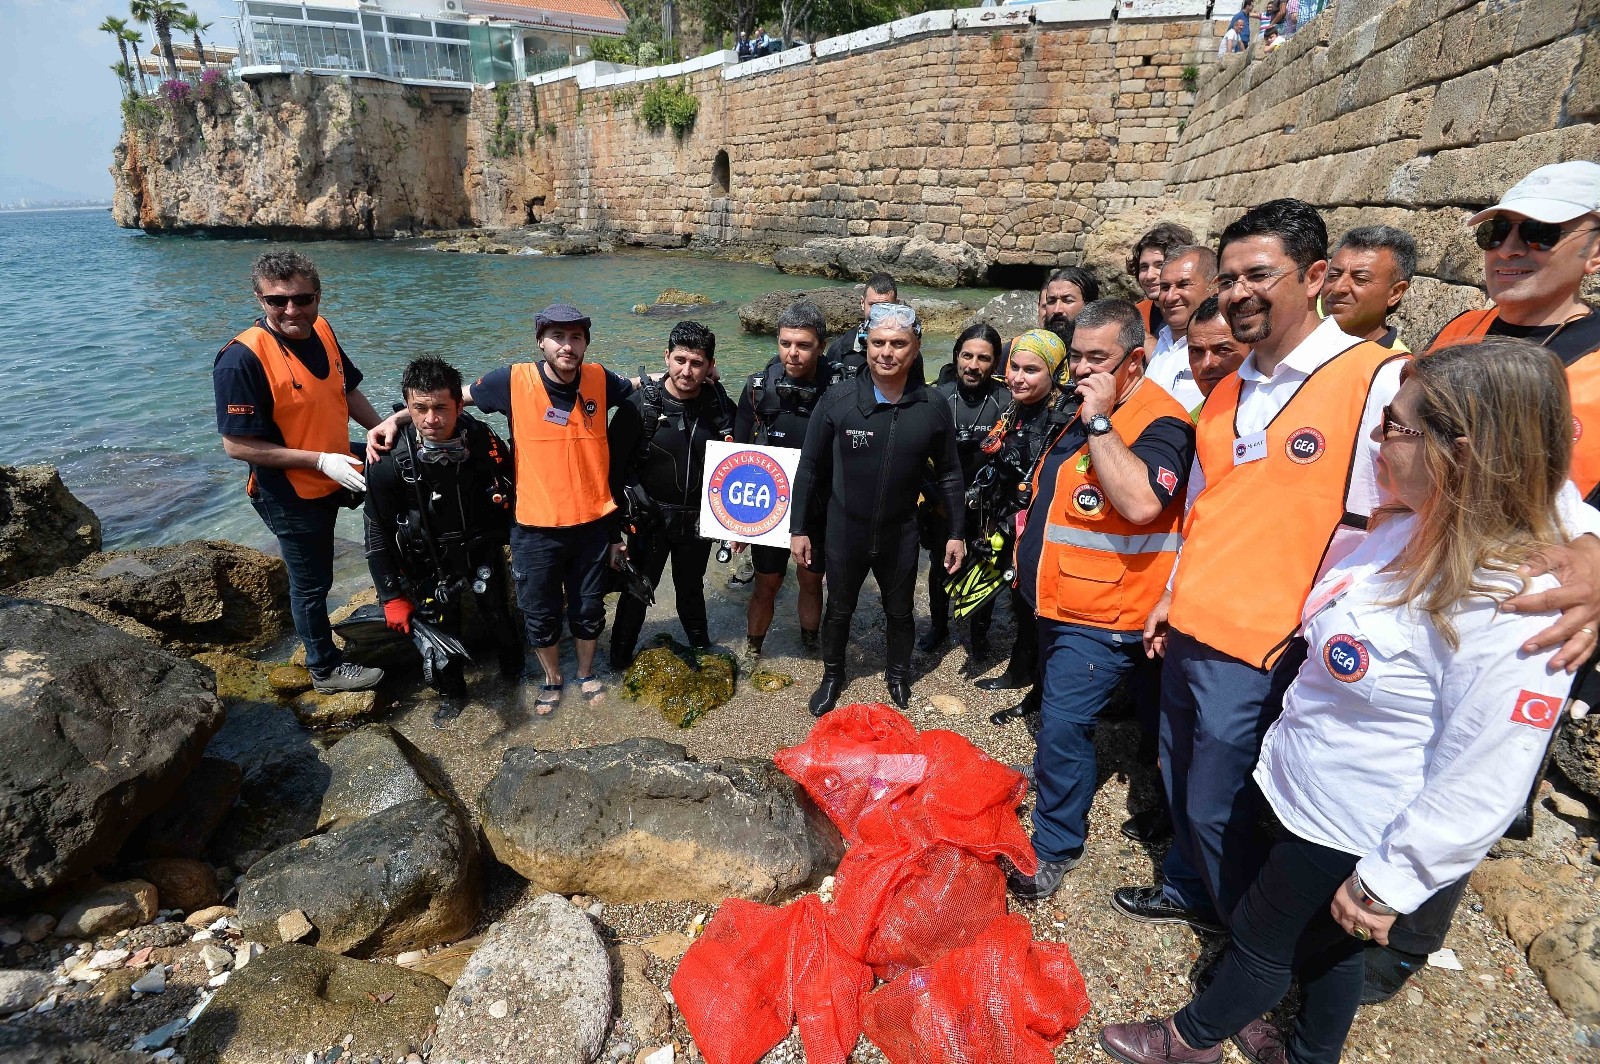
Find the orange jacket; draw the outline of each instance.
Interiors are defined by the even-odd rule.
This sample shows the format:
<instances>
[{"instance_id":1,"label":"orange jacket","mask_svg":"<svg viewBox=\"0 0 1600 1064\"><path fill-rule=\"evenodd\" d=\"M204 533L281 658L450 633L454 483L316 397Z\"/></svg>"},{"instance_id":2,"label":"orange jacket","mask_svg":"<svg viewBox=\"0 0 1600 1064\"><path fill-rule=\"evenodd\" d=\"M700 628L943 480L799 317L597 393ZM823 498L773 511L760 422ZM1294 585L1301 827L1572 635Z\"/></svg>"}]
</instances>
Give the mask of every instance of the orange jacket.
<instances>
[{"instance_id":1,"label":"orange jacket","mask_svg":"<svg viewBox=\"0 0 1600 1064\"><path fill-rule=\"evenodd\" d=\"M1197 428L1197 455L1206 484L1185 521L1183 554L1176 574L1169 620L1172 627L1231 657L1265 670L1277 660L1298 627L1302 610L1339 526L1365 527L1365 517L1346 513L1346 501L1363 415L1373 381L1385 363L1404 356L1367 340L1316 369L1268 426L1263 458L1235 465L1236 448L1243 448L1233 428L1242 381L1235 373L1219 383L1205 404Z\"/></svg>"},{"instance_id":2,"label":"orange jacket","mask_svg":"<svg viewBox=\"0 0 1600 1064\"><path fill-rule=\"evenodd\" d=\"M259 325L251 326L233 339L254 352L266 375L273 401L273 419L287 447L317 452L350 453L349 417L342 352L329 325L319 316L312 326L328 357L329 369L326 378L317 378L277 337ZM283 470L296 496L307 500L325 497L339 490L339 485L317 469L292 468Z\"/></svg>"},{"instance_id":3,"label":"orange jacket","mask_svg":"<svg viewBox=\"0 0 1600 1064\"><path fill-rule=\"evenodd\" d=\"M592 362L581 365L577 403L566 417L552 407L537 363L521 363L511 366L512 433L515 451L517 523L532 527L570 527L594 521L616 510L609 486L609 452L607 432L605 370Z\"/></svg>"},{"instance_id":4,"label":"orange jacket","mask_svg":"<svg viewBox=\"0 0 1600 1064\"><path fill-rule=\"evenodd\" d=\"M1588 497L1600 483L1600 356L1598 349L1585 354L1566 368L1573 418L1573 447L1571 477L1581 495ZM1464 312L1446 324L1430 347L1429 352L1461 342L1475 342L1483 337L1498 318L1498 309L1493 307L1482 310Z\"/></svg>"},{"instance_id":5,"label":"orange jacket","mask_svg":"<svg viewBox=\"0 0 1600 1064\"><path fill-rule=\"evenodd\" d=\"M1087 441L1072 460L1061 463L1048 513L1035 587L1036 612L1042 618L1117 631L1139 631L1163 594L1181 543L1183 499L1175 496L1155 520L1142 526L1126 520L1113 509L1089 460ZM1157 418L1189 419L1187 412L1160 387L1141 386L1111 414L1111 422L1123 441L1134 441ZM1032 484L1037 498L1038 471Z\"/></svg>"}]
</instances>

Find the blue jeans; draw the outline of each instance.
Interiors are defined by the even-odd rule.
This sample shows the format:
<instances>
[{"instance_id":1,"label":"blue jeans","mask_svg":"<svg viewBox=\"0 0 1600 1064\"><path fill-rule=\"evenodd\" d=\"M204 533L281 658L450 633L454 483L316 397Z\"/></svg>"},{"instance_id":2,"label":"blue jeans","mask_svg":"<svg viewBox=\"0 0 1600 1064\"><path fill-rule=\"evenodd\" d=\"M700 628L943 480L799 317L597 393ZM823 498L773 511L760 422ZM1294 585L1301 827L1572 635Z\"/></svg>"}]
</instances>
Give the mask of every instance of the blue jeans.
<instances>
[{"instance_id":1,"label":"blue jeans","mask_svg":"<svg viewBox=\"0 0 1600 1064\"><path fill-rule=\"evenodd\" d=\"M342 655L333 640L326 602L333 583L334 535L340 494L313 500L261 491L250 499L253 507L276 539L288 572L290 605L294 629L305 647L307 668L316 676L324 676L343 662Z\"/></svg>"},{"instance_id":2,"label":"blue jeans","mask_svg":"<svg viewBox=\"0 0 1600 1064\"><path fill-rule=\"evenodd\" d=\"M528 644L536 649L553 646L559 641L564 603L568 628L575 639L596 640L603 626L610 525L609 517L584 524L562 528L537 528L514 523L510 536L513 576L518 604L524 614Z\"/></svg>"},{"instance_id":3,"label":"blue jeans","mask_svg":"<svg viewBox=\"0 0 1600 1064\"><path fill-rule=\"evenodd\" d=\"M1175 1016L1175 1026L1185 1042L1198 1049L1215 1046L1276 1006L1288 991L1292 976L1300 982L1304 999L1288 1049L1288 1058L1298 1064L1337 1064L1361 996L1364 979L1363 944L1335 923L1330 912L1330 900L1356 865L1358 857L1290 835L1273 846L1259 874L1232 915L1232 941L1208 987Z\"/></svg>"},{"instance_id":4,"label":"blue jeans","mask_svg":"<svg viewBox=\"0 0 1600 1064\"><path fill-rule=\"evenodd\" d=\"M1058 861L1080 854L1085 842L1087 817L1096 790L1097 766L1094 738L1097 718L1123 679L1144 659L1141 633L1117 632L1038 618L1039 673L1042 685L1042 713L1035 754L1036 805L1033 814L1033 846L1041 860Z\"/></svg>"},{"instance_id":5,"label":"blue jeans","mask_svg":"<svg viewBox=\"0 0 1600 1064\"><path fill-rule=\"evenodd\" d=\"M1169 636L1161 681L1160 766L1174 824L1174 841L1162 866L1166 900L1192 911L1226 920L1257 876L1267 852L1259 822L1264 804L1252 776L1266 729L1281 714L1283 695L1307 655L1304 640L1294 640L1272 670L1257 669L1173 629Z\"/></svg>"}]
</instances>

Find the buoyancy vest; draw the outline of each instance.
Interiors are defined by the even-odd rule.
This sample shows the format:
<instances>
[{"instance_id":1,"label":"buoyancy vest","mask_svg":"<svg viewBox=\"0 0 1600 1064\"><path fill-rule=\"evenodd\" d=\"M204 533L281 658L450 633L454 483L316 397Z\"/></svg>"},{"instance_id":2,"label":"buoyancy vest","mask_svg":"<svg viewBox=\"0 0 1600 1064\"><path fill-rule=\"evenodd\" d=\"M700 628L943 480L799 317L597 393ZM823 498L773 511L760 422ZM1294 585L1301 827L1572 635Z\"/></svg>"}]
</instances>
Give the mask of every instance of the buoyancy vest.
<instances>
[{"instance_id":1,"label":"buoyancy vest","mask_svg":"<svg viewBox=\"0 0 1600 1064\"><path fill-rule=\"evenodd\" d=\"M254 353L265 373L273 401L273 419L287 448L342 454L350 453L349 418L342 353L331 328L320 315L312 326L327 355L329 367L326 377L318 378L273 333L258 325L251 326L233 339ZM296 496L308 500L326 497L340 490L340 485L317 469L290 468L283 470Z\"/></svg>"},{"instance_id":2,"label":"buoyancy vest","mask_svg":"<svg viewBox=\"0 0 1600 1064\"><path fill-rule=\"evenodd\" d=\"M1565 367L1574 422L1571 476L1581 495L1588 499L1600 484L1600 349L1585 354ZM1429 353L1444 347L1463 342L1476 342L1486 335L1498 316L1497 308L1464 312L1446 324L1429 349Z\"/></svg>"},{"instance_id":3,"label":"buoyancy vest","mask_svg":"<svg viewBox=\"0 0 1600 1064\"><path fill-rule=\"evenodd\" d=\"M1301 612L1337 530L1343 525L1364 530L1369 515L1349 513L1347 500L1364 412L1373 382L1384 365L1405 356L1365 340L1316 369L1266 428L1264 457L1235 465L1237 448L1245 447L1234 428L1242 381L1236 373L1219 382L1205 404L1197 428L1197 454L1205 485L1185 521L1183 554L1175 578L1170 625L1220 652L1263 670L1277 661L1299 625Z\"/></svg>"},{"instance_id":4,"label":"buoyancy vest","mask_svg":"<svg viewBox=\"0 0 1600 1064\"><path fill-rule=\"evenodd\" d=\"M605 369L594 363L584 363L580 368L578 395L573 409L566 414L552 406L538 363L518 363L511 367L512 428L516 476L516 521L528 527L570 527L596 521L617 509L609 488L609 451L607 434Z\"/></svg>"},{"instance_id":5,"label":"buoyancy vest","mask_svg":"<svg viewBox=\"0 0 1600 1064\"><path fill-rule=\"evenodd\" d=\"M1061 463L1046 521L1035 587L1036 613L1043 618L1117 631L1139 631L1164 593L1180 546L1184 499L1174 496L1155 520L1140 526L1120 516L1111 504L1090 461L1087 440L1073 458ZM1186 420L1188 413L1159 386L1142 384L1109 418L1122 440L1135 441L1153 421L1165 417ZM1036 498L1039 473L1035 471L1032 483Z\"/></svg>"}]
</instances>

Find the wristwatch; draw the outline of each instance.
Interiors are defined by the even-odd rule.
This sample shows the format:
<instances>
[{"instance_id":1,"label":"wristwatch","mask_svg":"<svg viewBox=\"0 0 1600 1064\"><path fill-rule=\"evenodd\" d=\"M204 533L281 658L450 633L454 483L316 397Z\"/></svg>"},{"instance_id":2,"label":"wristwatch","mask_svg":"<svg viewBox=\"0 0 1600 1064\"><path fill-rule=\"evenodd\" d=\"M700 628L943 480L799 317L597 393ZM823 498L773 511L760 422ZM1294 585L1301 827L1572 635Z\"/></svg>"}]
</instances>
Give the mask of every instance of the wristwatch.
<instances>
[{"instance_id":1,"label":"wristwatch","mask_svg":"<svg viewBox=\"0 0 1600 1064\"><path fill-rule=\"evenodd\" d=\"M1112 432L1112 421L1106 416L1102 414L1091 417L1086 424L1087 431L1090 436L1101 436Z\"/></svg>"},{"instance_id":2,"label":"wristwatch","mask_svg":"<svg viewBox=\"0 0 1600 1064\"><path fill-rule=\"evenodd\" d=\"M1398 910L1388 905L1371 893L1364 884L1357 872L1352 872L1348 884L1352 898L1365 909L1376 914L1386 916L1399 916Z\"/></svg>"}]
</instances>

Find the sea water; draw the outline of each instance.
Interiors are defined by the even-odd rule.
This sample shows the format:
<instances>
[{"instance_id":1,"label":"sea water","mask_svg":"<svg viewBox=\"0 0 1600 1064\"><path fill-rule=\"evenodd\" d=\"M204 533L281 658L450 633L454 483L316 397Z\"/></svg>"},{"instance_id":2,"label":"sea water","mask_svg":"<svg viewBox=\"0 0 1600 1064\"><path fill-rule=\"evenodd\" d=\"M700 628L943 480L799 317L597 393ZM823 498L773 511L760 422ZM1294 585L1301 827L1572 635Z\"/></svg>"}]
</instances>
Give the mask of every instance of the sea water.
<instances>
[{"instance_id":1,"label":"sea water","mask_svg":"<svg viewBox=\"0 0 1600 1064\"><path fill-rule=\"evenodd\" d=\"M271 540L244 495L245 467L222 454L209 375L217 351L259 314L249 286L249 265L269 242L150 235L117 227L105 210L0 213L0 463L57 465L70 489L102 518L106 549L163 544L194 538L223 538L267 548ZM323 280L323 311L365 379L362 389L381 412L397 399L400 372L408 359L427 352L448 359L470 379L527 355L534 348L532 315L550 302L569 301L593 316L595 334L589 357L631 377L642 364L658 368L673 318L634 315L631 308L674 286L720 302L691 314L717 332L717 363L736 399L739 379L764 365L774 352L772 339L741 332L736 308L769 291L819 286L830 282L782 275L771 268L713 260L691 252L635 252L577 257L461 255L436 252L428 242L326 242L293 245L316 260ZM949 351L949 338L928 337L929 376ZM342 517L339 536L348 542L360 538L357 513ZM992 292L940 293L977 305Z\"/></svg>"}]
</instances>

